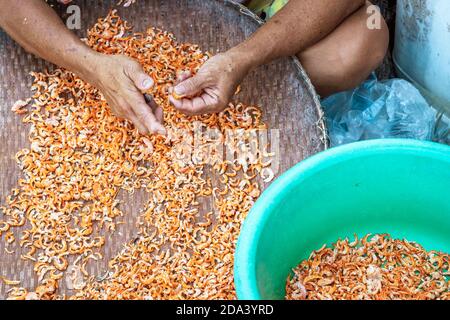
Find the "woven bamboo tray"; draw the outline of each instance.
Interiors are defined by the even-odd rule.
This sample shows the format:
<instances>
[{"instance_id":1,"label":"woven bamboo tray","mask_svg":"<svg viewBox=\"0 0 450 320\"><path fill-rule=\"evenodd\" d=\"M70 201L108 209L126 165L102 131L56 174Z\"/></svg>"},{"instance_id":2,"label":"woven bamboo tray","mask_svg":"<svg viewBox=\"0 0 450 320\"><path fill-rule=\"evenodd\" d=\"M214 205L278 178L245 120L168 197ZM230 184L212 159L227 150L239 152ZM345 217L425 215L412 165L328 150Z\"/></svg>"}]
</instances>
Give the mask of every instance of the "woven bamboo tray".
<instances>
[{"instance_id":1,"label":"woven bamboo tray","mask_svg":"<svg viewBox=\"0 0 450 320\"><path fill-rule=\"evenodd\" d=\"M244 81L241 92L236 99L249 104L258 104L263 108L265 121L271 129L279 129L280 166L278 175L300 161L326 148L327 140L320 103L310 82L298 61L292 58L286 58L261 67L251 73ZM82 23L81 29L77 32L80 37L85 36L86 29L92 26L99 17L105 16L111 8L117 8L120 15L134 26L134 31L144 31L151 25L173 32L178 40L199 44L203 50L207 50L213 53L224 51L242 41L253 33L263 22L244 7L227 0L147 0L139 0L128 8L116 6L114 1L73 1L81 7ZM31 96L31 80L30 71L39 71L55 68L52 65L27 53L2 31L0 32L0 203L5 204L5 198L16 185L21 173L13 157L18 150L29 146L27 137L29 129L21 123L21 118L9 110L17 99L25 99ZM123 193L120 197L126 201L122 208L126 214L125 224L119 226L115 233L107 236L104 248L104 260L88 265L88 271L93 275L102 275L107 267L107 261L119 251L124 243L132 240L136 232L135 222L146 199L146 192L137 192L132 195ZM33 262L20 259L22 252L18 243L11 246L16 251L12 254L6 253L3 238L0 242L0 275L10 279L21 280L21 286L31 289L37 285L37 279L33 271ZM55 5L54 8L63 19L67 18L65 6ZM0 281L0 298L4 298L9 287ZM20 238L21 229L15 229L16 240ZM202 203L205 209L211 206L207 203ZM60 288L65 292L63 280Z\"/></svg>"}]
</instances>

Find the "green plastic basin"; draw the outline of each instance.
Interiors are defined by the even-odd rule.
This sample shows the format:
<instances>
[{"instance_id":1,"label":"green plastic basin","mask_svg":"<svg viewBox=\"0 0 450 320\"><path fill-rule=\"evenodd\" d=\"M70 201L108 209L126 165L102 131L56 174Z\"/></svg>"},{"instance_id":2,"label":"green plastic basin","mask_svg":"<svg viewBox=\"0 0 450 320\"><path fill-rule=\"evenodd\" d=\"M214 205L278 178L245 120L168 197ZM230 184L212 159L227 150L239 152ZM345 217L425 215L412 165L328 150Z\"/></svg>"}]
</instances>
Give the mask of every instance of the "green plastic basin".
<instances>
[{"instance_id":1,"label":"green plastic basin","mask_svg":"<svg viewBox=\"0 0 450 320\"><path fill-rule=\"evenodd\" d=\"M362 236L368 233L389 233L396 238L403 238L420 243L427 249L450 252L450 147L433 143L408 140L377 140L352 144L328 150L303 161L285 173L266 190L254 205L241 230L235 256L235 283L238 299L284 299L286 279L291 271L314 250L326 243L330 244L339 238L352 237L354 233Z\"/></svg>"}]
</instances>

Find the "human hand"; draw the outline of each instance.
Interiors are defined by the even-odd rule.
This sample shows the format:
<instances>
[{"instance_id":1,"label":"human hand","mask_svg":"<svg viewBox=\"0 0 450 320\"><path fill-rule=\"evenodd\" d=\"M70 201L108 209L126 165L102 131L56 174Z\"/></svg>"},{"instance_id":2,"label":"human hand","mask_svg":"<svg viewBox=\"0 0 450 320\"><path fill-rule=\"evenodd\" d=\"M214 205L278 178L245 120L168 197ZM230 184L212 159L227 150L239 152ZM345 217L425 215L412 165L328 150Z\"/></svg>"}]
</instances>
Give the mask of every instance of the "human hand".
<instances>
[{"instance_id":1,"label":"human hand","mask_svg":"<svg viewBox=\"0 0 450 320\"><path fill-rule=\"evenodd\" d=\"M173 90L173 94L168 98L174 107L184 113L190 115L194 115L219 112L226 108L231 98L236 91L238 86L250 69L250 64L243 60L243 55L231 50L225 53L216 55L208 60L200 69L196 75L192 77L190 73L184 73L179 76L178 83Z\"/></svg>"},{"instance_id":2,"label":"human hand","mask_svg":"<svg viewBox=\"0 0 450 320\"><path fill-rule=\"evenodd\" d=\"M99 55L96 56L95 67L89 75L85 77L87 81L92 83L102 92L115 115L132 121L141 134L165 134L166 131L163 125L163 113L161 108L157 106L153 99L150 99L147 104L144 98L143 93L151 88L154 83L153 79L145 73L140 64L136 61L126 56L120 55Z\"/></svg>"}]
</instances>

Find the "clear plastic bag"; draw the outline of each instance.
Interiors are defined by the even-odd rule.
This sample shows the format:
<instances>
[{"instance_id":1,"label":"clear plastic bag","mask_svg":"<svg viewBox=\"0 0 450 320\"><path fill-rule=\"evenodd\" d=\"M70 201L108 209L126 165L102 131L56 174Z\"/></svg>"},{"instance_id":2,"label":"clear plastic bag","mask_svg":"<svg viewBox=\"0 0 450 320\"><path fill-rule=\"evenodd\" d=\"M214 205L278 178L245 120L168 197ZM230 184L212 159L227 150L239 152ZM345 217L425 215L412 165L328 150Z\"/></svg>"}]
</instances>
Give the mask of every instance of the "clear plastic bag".
<instances>
[{"instance_id":1,"label":"clear plastic bag","mask_svg":"<svg viewBox=\"0 0 450 320\"><path fill-rule=\"evenodd\" d=\"M440 143L450 145L450 115L445 113L443 110L438 113L433 140Z\"/></svg>"},{"instance_id":2,"label":"clear plastic bag","mask_svg":"<svg viewBox=\"0 0 450 320\"><path fill-rule=\"evenodd\" d=\"M359 87L353 90L336 94L322 101L326 116L331 145L336 146L362 140L385 138L407 138L423 140L432 140L436 118L436 112L427 102L416 88L407 81L400 79L393 79L385 81L379 81L373 76Z\"/></svg>"}]
</instances>

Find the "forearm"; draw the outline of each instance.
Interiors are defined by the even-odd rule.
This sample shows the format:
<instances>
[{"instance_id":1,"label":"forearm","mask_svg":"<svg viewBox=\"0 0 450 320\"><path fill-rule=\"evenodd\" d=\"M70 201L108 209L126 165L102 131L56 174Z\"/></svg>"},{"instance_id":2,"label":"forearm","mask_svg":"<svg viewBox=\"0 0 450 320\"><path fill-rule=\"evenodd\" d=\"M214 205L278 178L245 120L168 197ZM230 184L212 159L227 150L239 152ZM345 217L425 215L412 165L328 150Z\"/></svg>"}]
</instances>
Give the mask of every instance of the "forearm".
<instances>
[{"instance_id":1,"label":"forearm","mask_svg":"<svg viewBox=\"0 0 450 320\"><path fill-rule=\"evenodd\" d=\"M61 20L53 10L43 0L0 0L0 26L27 51L36 55L57 65L72 71L83 77L87 76L87 72L92 72L94 58L98 55L92 50L80 41L77 36L67 29Z\"/></svg>"},{"instance_id":2,"label":"forearm","mask_svg":"<svg viewBox=\"0 0 450 320\"><path fill-rule=\"evenodd\" d=\"M347 17L365 3L365 0L290 0L286 6L247 40L231 50L241 55L245 52L246 63L253 67L260 65L281 57L294 55L313 45L322 39L330 33Z\"/></svg>"}]
</instances>

